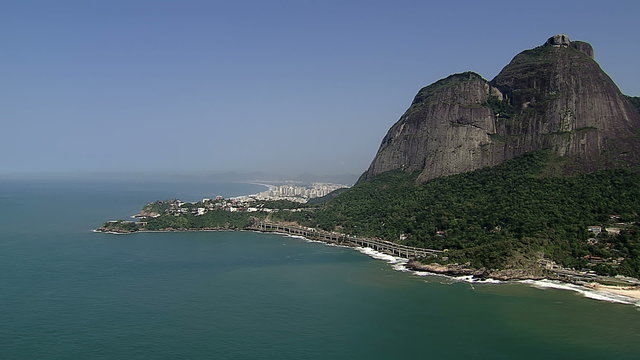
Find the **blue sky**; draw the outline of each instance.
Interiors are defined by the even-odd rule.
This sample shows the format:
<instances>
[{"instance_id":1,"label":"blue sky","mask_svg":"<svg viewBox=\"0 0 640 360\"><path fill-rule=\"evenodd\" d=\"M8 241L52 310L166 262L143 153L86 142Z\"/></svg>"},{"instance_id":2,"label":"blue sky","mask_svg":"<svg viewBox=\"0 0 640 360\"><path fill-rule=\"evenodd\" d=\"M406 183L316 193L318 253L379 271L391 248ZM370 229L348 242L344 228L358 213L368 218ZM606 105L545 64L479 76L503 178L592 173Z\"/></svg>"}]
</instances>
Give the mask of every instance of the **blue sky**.
<instances>
[{"instance_id":1,"label":"blue sky","mask_svg":"<svg viewBox=\"0 0 640 360\"><path fill-rule=\"evenodd\" d=\"M3 130L0 145L0 175L44 173L77 174L105 173L266 171L290 174L309 172L322 174L359 173L367 168L388 128L399 118L420 88L452 73L473 70L491 80L518 52L542 44L551 34L568 33L572 39L588 41L594 46L597 61L627 95L640 95L639 1L547 1L527 2L505 1L158 1L49 1L0 1L0 121Z\"/></svg>"}]
</instances>

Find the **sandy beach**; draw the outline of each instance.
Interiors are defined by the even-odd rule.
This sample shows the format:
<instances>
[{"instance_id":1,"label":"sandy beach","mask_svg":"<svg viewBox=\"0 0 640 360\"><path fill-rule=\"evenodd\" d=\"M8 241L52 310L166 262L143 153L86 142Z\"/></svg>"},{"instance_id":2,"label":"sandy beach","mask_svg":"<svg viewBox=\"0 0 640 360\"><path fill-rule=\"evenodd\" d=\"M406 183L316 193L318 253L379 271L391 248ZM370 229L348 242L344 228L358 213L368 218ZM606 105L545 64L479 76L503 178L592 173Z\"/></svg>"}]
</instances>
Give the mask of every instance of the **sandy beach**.
<instances>
[{"instance_id":1,"label":"sandy beach","mask_svg":"<svg viewBox=\"0 0 640 360\"><path fill-rule=\"evenodd\" d=\"M588 287L598 291L611 293L613 294L625 296L636 299L640 300L640 287L636 286L627 286L629 287L622 286L618 286L604 285L597 283L591 283Z\"/></svg>"}]
</instances>

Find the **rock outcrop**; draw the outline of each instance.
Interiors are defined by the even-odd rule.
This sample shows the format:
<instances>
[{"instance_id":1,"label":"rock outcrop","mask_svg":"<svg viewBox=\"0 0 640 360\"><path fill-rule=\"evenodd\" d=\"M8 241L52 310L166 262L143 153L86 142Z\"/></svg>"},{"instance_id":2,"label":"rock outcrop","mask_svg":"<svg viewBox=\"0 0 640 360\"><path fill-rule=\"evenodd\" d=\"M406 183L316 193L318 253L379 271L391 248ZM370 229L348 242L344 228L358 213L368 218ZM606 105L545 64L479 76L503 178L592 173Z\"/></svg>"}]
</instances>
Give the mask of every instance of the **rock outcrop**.
<instances>
[{"instance_id":1,"label":"rock outcrop","mask_svg":"<svg viewBox=\"0 0 640 360\"><path fill-rule=\"evenodd\" d=\"M546 44L556 47L566 47L570 46L571 42L568 35L564 34L559 34L551 37L547 40Z\"/></svg>"},{"instance_id":2,"label":"rock outcrop","mask_svg":"<svg viewBox=\"0 0 640 360\"><path fill-rule=\"evenodd\" d=\"M376 157L361 179L366 180L389 170L421 171L417 181L422 182L438 177L455 174L495 165L528 152L543 149L551 149L566 160L562 171L572 174L619 167L637 167L640 163L640 114L593 59L593 49L589 43L571 40L567 35L556 35L547 40L543 46L521 52L490 82L471 72L452 75L420 90L407 111L385 136Z\"/></svg>"}]
</instances>

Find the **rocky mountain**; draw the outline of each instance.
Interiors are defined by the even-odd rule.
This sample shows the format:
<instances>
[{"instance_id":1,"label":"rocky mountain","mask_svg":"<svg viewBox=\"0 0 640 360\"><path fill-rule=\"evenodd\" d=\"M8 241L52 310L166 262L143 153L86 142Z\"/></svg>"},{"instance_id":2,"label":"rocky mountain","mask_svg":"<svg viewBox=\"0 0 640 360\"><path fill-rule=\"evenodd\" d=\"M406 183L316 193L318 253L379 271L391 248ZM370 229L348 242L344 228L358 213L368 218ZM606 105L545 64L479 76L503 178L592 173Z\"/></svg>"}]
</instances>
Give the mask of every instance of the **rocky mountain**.
<instances>
[{"instance_id":1,"label":"rocky mountain","mask_svg":"<svg viewBox=\"0 0 640 360\"><path fill-rule=\"evenodd\" d=\"M420 90L409 108L387 133L369 169L362 176L360 181L370 179L383 172L399 169L409 172L420 171L417 182L424 182L438 177L471 171L482 167L495 165L531 151L550 149L562 157L557 171L568 174L585 173L600 169L619 168L637 168L640 163L640 112L632 103L634 99L623 95L614 83L594 60L594 51L590 44L580 41L571 41L567 35L557 35L550 38L542 45L520 53L490 82L473 72L451 75Z\"/></svg>"}]
</instances>

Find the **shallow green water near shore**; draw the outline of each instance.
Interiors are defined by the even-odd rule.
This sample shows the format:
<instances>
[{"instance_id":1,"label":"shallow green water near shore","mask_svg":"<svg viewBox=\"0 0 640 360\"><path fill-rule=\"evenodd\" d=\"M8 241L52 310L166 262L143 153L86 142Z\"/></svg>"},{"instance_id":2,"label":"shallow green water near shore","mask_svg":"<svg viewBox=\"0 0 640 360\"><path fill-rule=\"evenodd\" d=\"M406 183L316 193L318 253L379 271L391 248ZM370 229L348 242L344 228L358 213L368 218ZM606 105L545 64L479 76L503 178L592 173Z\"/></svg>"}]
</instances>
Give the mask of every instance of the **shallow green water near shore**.
<instances>
[{"instance_id":1,"label":"shallow green water near shore","mask_svg":"<svg viewBox=\"0 0 640 360\"><path fill-rule=\"evenodd\" d=\"M392 359L400 357L443 358L528 359L636 359L640 353L640 312L638 307L591 300L569 291L535 289L521 284L469 284L438 277L422 277L394 270L387 264L354 251L277 235L246 232L159 233L120 235L90 233L104 220L134 214L145 202L163 198L187 198L255 192L256 187L221 184L188 187L184 184L166 184L152 188L129 183L78 184L12 183L0 183L0 358L5 359L161 359ZM217 188L205 194L207 186Z\"/></svg>"}]
</instances>

